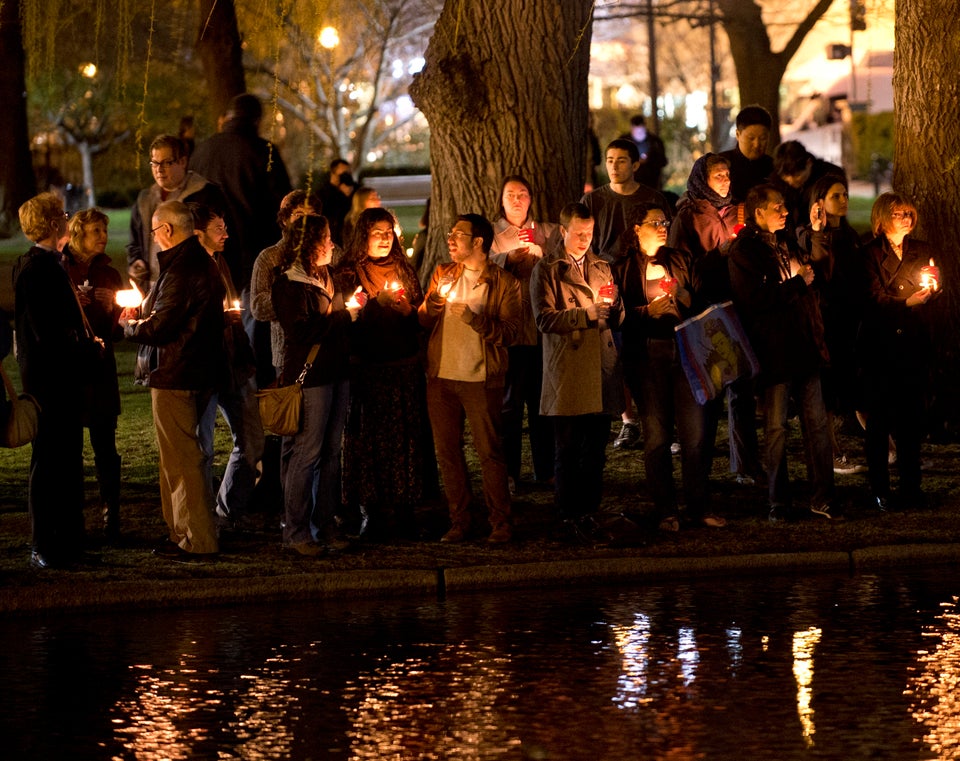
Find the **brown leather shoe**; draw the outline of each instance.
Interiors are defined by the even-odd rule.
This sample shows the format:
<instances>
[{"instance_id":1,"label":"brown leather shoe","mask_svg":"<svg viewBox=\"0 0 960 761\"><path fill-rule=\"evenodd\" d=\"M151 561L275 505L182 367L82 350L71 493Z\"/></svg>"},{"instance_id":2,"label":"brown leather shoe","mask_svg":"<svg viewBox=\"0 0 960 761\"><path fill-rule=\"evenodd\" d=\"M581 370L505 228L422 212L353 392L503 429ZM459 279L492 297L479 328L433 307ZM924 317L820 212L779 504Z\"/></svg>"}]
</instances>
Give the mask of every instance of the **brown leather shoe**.
<instances>
[{"instance_id":1,"label":"brown leather shoe","mask_svg":"<svg viewBox=\"0 0 960 761\"><path fill-rule=\"evenodd\" d=\"M454 526L439 540L444 543L458 543L464 541L467 533L465 528L457 526Z\"/></svg>"},{"instance_id":2,"label":"brown leather shoe","mask_svg":"<svg viewBox=\"0 0 960 761\"><path fill-rule=\"evenodd\" d=\"M509 525L501 524L493 529L487 539L487 542L493 544L500 544L509 542L512 538L512 531Z\"/></svg>"}]
</instances>

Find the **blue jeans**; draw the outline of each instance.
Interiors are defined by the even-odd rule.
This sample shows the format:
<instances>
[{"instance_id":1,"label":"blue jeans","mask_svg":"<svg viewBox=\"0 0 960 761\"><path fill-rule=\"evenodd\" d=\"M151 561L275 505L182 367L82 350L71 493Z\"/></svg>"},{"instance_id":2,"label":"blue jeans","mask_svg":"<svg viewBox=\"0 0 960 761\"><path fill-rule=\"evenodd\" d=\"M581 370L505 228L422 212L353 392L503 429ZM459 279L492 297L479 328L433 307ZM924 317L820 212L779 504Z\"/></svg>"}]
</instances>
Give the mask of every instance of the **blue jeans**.
<instances>
[{"instance_id":1,"label":"blue jeans","mask_svg":"<svg viewBox=\"0 0 960 761\"><path fill-rule=\"evenodd\" d=\"M624 357L623 364L627 382L638 405L643 427L645 473L652 499L660 517L677 515L677 498L673 475L671 448L675 425L681 449L681 471L684 500L689 517L700 519L706 510L711 441L706 442L706 416L704 408L697 404L680 363L676 341L669 339L647 339L646 354L638 357Z\"/></svg>"},{"instance_id":2,"label":"blue jeans","mask_svg":"<svg viewBox=\"0 0 960 761\"><path fill-rule=\"evenodd\" d=\"M769 488L769 499L771 506L790 506L791 497L786 455L788 406L791 390L799 409L808 476L811 487L811 505L829 504L834 496L833 451L829 433L828 419L822 396L819 373L797 377L790 383L773 384L764 390L765 416L765 466Z\"/></svg>"},{"instance_id":3,"label":"blue jeans","mask_svg":"<svg viewBox=\"0 0 960 761\"><path fill-rule=\"evenodd\" d=\"M236 518L244 514L259 476L261 459L264 447L264 436L256 394L256 378L252 376L236 390L222 391L212 397L203 414L200 423L200 437L202 450L212 462L214 451L214 432L217 410L221 411L231 431L233 446L224 473L216 501L217 513L223 517Z\"/></svg>"},{"instance_id":4,"label":"blue jeans","mask_svg":"<svg viewBox=\"0 0 960 761\"><path fill-rule=\"evenodd\" d=\"M340 462L344 428L349 405L349 381L344 379L330 384L303 388L302 428L298 435L283 437L281 459L283 464L285 517L283 539L285 545L297 544L316 539L322 543L335 537L334 518L341 504Z\"/></svg>"}]
</instances>

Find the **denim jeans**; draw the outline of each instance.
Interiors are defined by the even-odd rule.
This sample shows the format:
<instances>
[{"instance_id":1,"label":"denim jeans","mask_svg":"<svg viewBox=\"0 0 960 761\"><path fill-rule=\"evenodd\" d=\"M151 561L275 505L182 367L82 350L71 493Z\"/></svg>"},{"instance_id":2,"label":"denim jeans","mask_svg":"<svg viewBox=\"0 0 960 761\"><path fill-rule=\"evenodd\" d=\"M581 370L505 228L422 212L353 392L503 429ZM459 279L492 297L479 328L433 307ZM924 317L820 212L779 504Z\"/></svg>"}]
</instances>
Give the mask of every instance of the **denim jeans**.
<instances>
[{"instance_id":1,"label":"denim jeans","mask_svg":"<svg viewBox=\"0 0 960 761\"><path fill-rule=\"evenodd\" d=\"M542 387L542 347L538 345L520 345L509 347L509 365L505 381L502 415L504 450L509 475L519 482L521 467L522 435L524 411L526 407L531 455L535 480L542 482L553 478L554 460L553 427L549 419L538 414Z\"/></svg>"},{"instance_id":2,"label":"denim jeans","mask_svg":"<svg viewBox=\"0 0 960 761\"><path fill-rule=\"evenodd\" d=\"M638 405L643 427L644 461L648 488L660 518L677 515L677 498L673 475L671 448L675 425L681 449L681 471L684 500L689 517L700 519L706 510L709 454L712 442L706 442L706 416L704 408L697 404L680 363L675 340L649 339L646 343L646 354L638 357L624 357L623 364L627 382Z\"/></svg>"},{"instance_id":3,"label":"denim jeans","mask_svg":"<svg viewBox=\"0 0 960 761\"><path fill-rule=\"evenodd\" d=\"M212 463L214 452L214 432L217 410L222 412L231 432L233 447L227 463L216 500L218 515L235 519L244 514L259 476L261 459L264 447L264 436L256 394L256 378L252 377L236 390L222 391L212 397L204 412L200 422L201 447Z\"/></svg>"},{"instance_id":4,"label":"denim jeans","mask_svg":"<svg viewBox=\"0 0 960 761\"><path fill-rule=\"evenodd\" d=\"M284 465L284 498L285 516L283 539L285 545L297 544L315 539L322 543L335 535L334 518L341 504L340 461L344 428L349 405L349 381L344 379L330 384L303 388L302 430L295 435L283 438L281 459Z\"/></svg>"},{"instance_id":5,"label":"denim jeans","mask_svg":"<svg viewBox=\"0 0 960 761\"><path fill-rule=\"evenodd\" d=\"M771 506L790 506L791 497L786 455L788 407L791 390L799 410L808 476L811 488L811 505L829 504L834 495L833 453L827 416L822 396L819 373L795 377L791 383L773 384L764 390L765 416L765 466L769 487L769 499Z\"/></svg>"}]
</instances>

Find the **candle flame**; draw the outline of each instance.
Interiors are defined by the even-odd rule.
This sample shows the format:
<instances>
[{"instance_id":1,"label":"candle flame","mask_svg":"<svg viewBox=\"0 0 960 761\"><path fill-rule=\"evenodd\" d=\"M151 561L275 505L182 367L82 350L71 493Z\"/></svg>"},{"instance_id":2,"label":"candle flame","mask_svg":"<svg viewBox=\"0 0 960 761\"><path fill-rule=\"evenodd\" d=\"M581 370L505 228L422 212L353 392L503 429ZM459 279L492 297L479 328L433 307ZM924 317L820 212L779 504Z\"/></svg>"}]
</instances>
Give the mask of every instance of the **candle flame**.
<instances>
[{"instance_id":1,"label":"candle flame","mask_svg":"<svg viewBox=\"0 0 960 761\"><path fill-rule=\"evenodd\" d=\"M123 308L136 308L141 306L144 299L144 296L137 286L134 280L130 279L131 289L117 290L115 300L117 305Z\"/></svg>"}]
</instances>

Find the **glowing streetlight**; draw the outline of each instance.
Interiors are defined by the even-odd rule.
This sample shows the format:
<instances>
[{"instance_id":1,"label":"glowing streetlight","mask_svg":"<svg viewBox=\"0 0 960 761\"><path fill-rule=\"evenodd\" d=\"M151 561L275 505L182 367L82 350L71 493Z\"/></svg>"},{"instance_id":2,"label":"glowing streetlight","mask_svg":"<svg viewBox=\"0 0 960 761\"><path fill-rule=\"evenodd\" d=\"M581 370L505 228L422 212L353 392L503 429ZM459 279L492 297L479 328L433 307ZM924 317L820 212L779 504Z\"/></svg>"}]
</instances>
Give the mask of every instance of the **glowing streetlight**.
<instances>
[{"instance_id":1,"label":"glowing streetlight","mask_svg":"<svg viewBox=\"0 0 960 761\"><path fill-rule=\"evenodd\" d=\"M330 25L322 29L318 36L318 41L321 46L328 50L332 50L338 46L340 41L338 30Z\"/></svg>"}]
</instances>

